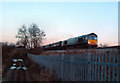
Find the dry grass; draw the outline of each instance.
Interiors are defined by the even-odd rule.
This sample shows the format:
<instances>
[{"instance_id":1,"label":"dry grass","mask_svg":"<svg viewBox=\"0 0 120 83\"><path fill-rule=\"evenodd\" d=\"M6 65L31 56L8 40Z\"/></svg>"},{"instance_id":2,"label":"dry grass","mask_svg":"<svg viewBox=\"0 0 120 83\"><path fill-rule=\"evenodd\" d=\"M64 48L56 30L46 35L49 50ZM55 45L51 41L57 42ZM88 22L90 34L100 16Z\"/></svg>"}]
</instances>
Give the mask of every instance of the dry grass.
<instances>
[{"instance_id":1,"label":"dry grass","mask_svg":"<svg viewBox=\"0 0 120 83\"><path fill-rule=\"evenodd\" d=\"M87 54L88 53L87 50L64 50L63 52L53 51L44 51L40 54L37 55L60 55L65 54L63 55L76 54Z\"/></svg>"},{"instance_id":2,"label":"dry grass","mask_svg":"<svg viewBox=\"0 0 120 83\"><path fill-rule=\"evenodd\" d=\"M44 67L40 68L40 65L37 64L32 62L27 56L26 58L27 60L25 62L26 66L28 69L28 71L30 74L32 81L58 81L58 79L55 75L50 73L49 69L45 69Z\"/></svg>"},{"instance_id":3,"label":"dry grass","mask_svg":"<svg viewBox=\"0 0 120 83\"><path fill-rule=\"evenodd\" d=\"M36 49L31 49L30 48L29 53L37 55L43 53L43 49L41 48L34 48Z\"/></svg>"},{"instance_id":4,"label":"dry grass","mask_svg":"<svg viewBox=\"0 0 120 83\"><path fill-rule=\"evenodd\" d=\"M46 72L43 68L42 70L39 65L31 61L27 56L27 54L28 50L21 48L17 49L19 48L16 48L8 46L2 46L2 78L6 76L6 74L13 63L12 64L12 59L15 58L19 58L23 59L25 65L28 69L28 71L30 75L32 81L57 81L58 80L55 75L50 73L48 69ZM29 51L34 53L38 51L39 54L40 52L41 51L34 49L31 50L33 51Z\"/></svg>"}]
</instances>

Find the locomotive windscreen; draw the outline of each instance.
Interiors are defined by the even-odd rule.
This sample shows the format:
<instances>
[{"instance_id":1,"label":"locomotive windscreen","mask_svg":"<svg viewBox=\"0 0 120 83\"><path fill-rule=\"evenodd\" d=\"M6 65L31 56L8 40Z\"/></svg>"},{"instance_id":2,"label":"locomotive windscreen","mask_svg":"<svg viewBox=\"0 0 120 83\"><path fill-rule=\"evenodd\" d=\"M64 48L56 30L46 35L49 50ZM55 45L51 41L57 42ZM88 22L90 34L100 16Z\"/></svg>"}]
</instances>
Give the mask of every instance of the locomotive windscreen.
<instances>
[{"instance_id":1,"label":"locomotive windscreen","mask_svg":"<svg viewBox=\"0 0 120 83\"><path fill-rule=\"evenodd\" d=\"M88 39L95 40L97 40L97 36L93 35L89 35Z\"/></svg>"}]
</instances>

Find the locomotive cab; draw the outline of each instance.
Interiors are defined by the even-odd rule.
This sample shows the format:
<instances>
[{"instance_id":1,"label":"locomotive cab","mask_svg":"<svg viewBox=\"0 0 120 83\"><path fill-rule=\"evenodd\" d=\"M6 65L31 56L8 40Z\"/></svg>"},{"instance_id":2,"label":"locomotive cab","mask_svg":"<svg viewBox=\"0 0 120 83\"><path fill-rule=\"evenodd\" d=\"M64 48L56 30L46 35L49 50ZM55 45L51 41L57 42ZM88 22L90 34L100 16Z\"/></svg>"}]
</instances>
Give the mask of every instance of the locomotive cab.
<instances>
[{"instance_id":1,"label":"locomotive cab","mask_svg":"<svg viewBox=\"0 0 120 83\"><path fill-rule=\"evenodd\" d=\"M87 40L88 45L93 47L97 47L97 41L98 43L97 39L97 35L93 33L91 34L89 34L88 37L88 42Z\"/></svg>"}]
</instances>

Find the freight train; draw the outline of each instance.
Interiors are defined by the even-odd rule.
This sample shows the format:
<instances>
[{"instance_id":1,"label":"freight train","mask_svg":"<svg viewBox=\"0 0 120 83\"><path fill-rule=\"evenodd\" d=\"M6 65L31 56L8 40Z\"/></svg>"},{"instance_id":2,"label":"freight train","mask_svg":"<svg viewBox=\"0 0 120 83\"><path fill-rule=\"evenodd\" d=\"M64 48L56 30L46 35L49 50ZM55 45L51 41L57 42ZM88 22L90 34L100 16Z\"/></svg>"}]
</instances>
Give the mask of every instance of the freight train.
<instances>
[{"instance_id":1,"label":"freight train","mask_svg":"<svg viewBox=\"0 0 120 83\"><path fill-rule=\"evenodd\" d=\"M67 39L68 40L65 40L54 43L43 46L44 49L52 50L51 49L53 50L54 49L64 49L77 48L94 48L98 46L98 38L96 34L95 33L91 33L89 34L88 34L76 37Z\"/></svg>"}]
</instances>

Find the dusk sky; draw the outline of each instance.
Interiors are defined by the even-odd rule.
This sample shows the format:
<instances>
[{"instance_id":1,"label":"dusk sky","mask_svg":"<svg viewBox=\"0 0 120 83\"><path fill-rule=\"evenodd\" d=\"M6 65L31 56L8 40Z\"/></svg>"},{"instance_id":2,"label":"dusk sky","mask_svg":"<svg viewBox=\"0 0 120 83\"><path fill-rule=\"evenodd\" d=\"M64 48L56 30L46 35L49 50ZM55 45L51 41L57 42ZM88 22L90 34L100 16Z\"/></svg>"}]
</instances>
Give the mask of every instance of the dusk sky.
<instances>
[{"instance_id":1,"label":"dusk sky","mask_svg":"<svg viewBox=\"0 0 120 83\"><path fill-rule=\"evenodd\" d=\"M44 46L46 44L53 43L58 41L67 39L72 37L76 37L82 35L83 35L94 32L95 33L98 35L98 44L103 43L101 44L116 45L118 44L118 2L2 2L0 6L0 14L2 19L0 23L1 23L2 30L1 29L0 33L2 32L2 41L6 41L15 43L17 40L15 37L17 33L18 28L23 24L25 24L28 26L32 23L36 23L39 27L41 29L45 31L47 36L46 35L46 39L43 42Z\"/></svg>"}]
</instances>

